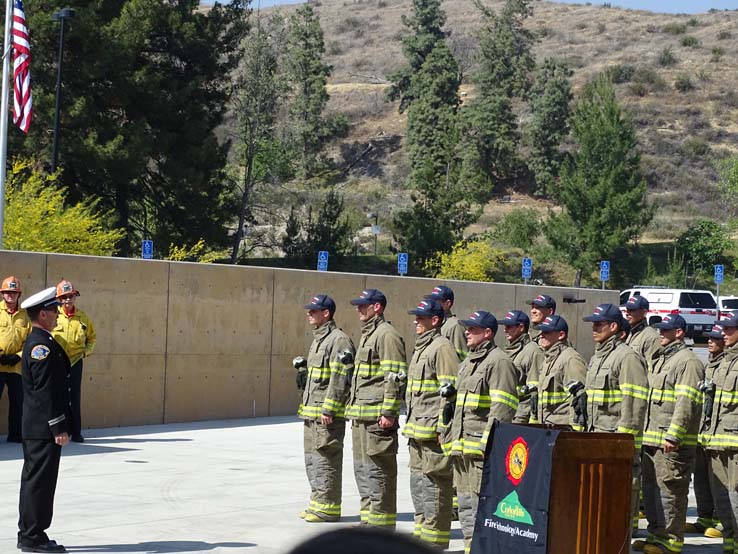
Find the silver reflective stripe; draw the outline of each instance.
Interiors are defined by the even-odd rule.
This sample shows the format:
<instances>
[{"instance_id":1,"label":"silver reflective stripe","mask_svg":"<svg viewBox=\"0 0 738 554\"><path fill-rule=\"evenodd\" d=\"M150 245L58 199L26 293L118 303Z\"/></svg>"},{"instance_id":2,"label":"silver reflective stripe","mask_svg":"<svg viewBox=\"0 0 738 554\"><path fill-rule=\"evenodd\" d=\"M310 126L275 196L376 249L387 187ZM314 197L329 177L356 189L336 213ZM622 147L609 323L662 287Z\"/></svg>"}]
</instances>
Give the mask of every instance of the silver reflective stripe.
<instances>
[{"instance_id":1,"label":"silver reflective stripe","mask_svg":"<svg viewBox=\"0 0 738 554\"><path fill-rule=\"evenodd\" d=\"M51 426L56 424L66 419L64 414L47 422Z\"/></svg>"}]
</instances>

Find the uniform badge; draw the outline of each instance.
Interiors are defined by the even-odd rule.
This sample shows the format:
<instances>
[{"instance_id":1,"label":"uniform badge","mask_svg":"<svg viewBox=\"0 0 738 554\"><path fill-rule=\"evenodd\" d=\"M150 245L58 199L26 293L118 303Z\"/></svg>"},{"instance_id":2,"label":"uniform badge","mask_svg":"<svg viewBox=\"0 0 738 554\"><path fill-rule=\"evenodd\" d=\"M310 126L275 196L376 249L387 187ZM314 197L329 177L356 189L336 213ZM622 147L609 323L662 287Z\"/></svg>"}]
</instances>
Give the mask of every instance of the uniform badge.
<instances>
[{"instance_id":1,"label":"uniform badge","mask_svg":"<svg viewBox=\"0 0 738 554\"><path fill-rule=\"evenodd\" d=\"M50 352L50 349L43 345L35 346L31 352L31 358L37 360L41 360L46 359Z\"/></svg>"}]
</instances>

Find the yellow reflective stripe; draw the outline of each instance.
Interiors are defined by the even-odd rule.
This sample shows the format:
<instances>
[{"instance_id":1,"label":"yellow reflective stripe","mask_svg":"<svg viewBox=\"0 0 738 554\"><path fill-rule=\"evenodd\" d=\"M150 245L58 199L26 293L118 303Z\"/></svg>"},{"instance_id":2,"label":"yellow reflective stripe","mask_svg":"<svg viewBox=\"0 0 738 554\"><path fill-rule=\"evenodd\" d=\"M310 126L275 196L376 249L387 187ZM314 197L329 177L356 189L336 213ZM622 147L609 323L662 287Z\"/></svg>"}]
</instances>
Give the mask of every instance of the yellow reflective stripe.
<instances>
[{"instance_id":1,"label":"yellow reflective stripe","mask_svg":"<svg viewBox=\"0 0 738 554\"><path fill-rule=\"evenodd\" d=\"M345 413L347 418L360 419L367 418L365 419L379 418L381 410L381 405L360 405L352 404L347 407Z\"/></svg>"},{"instance_id":2,"label":"yellow reflective stripe","mask_svg":"<svg viewBox=\"0 0 738 554\"><path fill-rule=\"evenodd\" d=\"M436 427L422 426L411 422L407 422L403 430L403 435L413 438L422 439L436 439L438 435Z\"/></svg>"},{"instance_id":3,"label":"yellow reflective stripe","mask_svg":"<svg viewBox=\"0 0 738 554\"><path fill-rule=\"evenodd\" d=\"M445 374L439 374L438 377L438 381L442 383L449 383L455 385L457 381L457 376L452 374L447 375Z\"/></svg>"},{"instance_id":4,"label":"yellow reflective stripe","mask_svg":"<svg viewBox=\"0 0 738 554\"><path fill-rule=\"evenodd\" d=\"M490 394L479 394L468 392L464 394L462 405L463 407L478 408L489 408L493 402L504 404L516 410L519 403L518 398L514 395L510 394L505 391L495 389L490 391Z\"/></svg>"},{"instance_id":5,"label":"yellow reflective stripe","mask_svg":"<svg viewBox=\"0 0 738 554\"><path fill-rule=\"evenodd\" d=\"M406 372L407 370L407 363L403 361L399 360L381 360L380 365L381 369L386 372L388 371L399 372L401 371Z\"/></svg>"},{"instance_id":6,"label":"yellow reflective stripe","mask_svg":"<svg viewBox=\"0 0 738 554\"><path fill-rule=\"evenodd\" d=\"M313 379L317 378L324 379L330 379L331 369L328 367L309 367L308 370L308 378Z\"/></svg>"},{"instance_id":7,"label":"yellow reflective stripe","mask_svg":"<svg viewBox=\"0 0 738 554\"><path fill-rule=\"evenodd\" d=\"M720 403L728 405L738 403L738 391L731 391L720 389L716 390L715 403Z\"/></svg>"},{"instance_id":8,"label":"yellow reflective stripe","mask_svg":"<svg viewBox=\"0 0 738 554\"><path fill-rule=\"evenodd\" d=\"M684 385L676 385L675 389L676 391L676 396L686 396L691 400L698 403L703 403L703 394L698 390L692 387Z\"/></svg>"},{"instance_id":9,"label":"yellow reflective stripe","mask_svg":"<svg viewBox=\"0 0 738 554\"><path fill-rule=\"evenodd\" d=\"M340 516L341 514L341 504L322 504L311 500L309 504L309 509L313 511L323 513L327 515Z\"/></svg>"},{"instance_id":10,"label":"yellow reflective stripe","mask_svg":"<svg viewBox=\"0 0 738 554\"><path fill-rule=\"evenodd\" d=\"M447 544L450 540L450 532L431 530L424 527L421 532L421 540L428 542L439 544Z\"/></svg>"},{"instance_id":11,"label":"yellow reflective stripe","mask_svg":"<svg viewBox=\"0 0 738 554\"><path fill-rule=\"evenodd\" d=\"M539 381L529 380L526 382L531 386L536 386L536 388L539 384Z\"/></svg>"},{"instance_id":12,"label":"yellow reflective stripe","mask_svg":"<svg viewBox=\"0 0 738 554\"><path fill-rule=\"evenodd\" d=\"M644 400L648 400L649 388L627 383L620 383L620 389L623 395L625 395Z\"/></svg>"},{"instance_id":13,"label":"yellow reflective stripe","mask_svg":"<svg viewBox=\"0 0 738 554\"><path fill-rule=\"evenodd\" d=\"M563 391L557 392L543 391L540 397L540 402L545 405L558 404L566 401L569 396L568 392Z\"/></svg>"},{"instance_id":14,"label":"yellow reflective stripe","mask_svg":"<svg viewBox=\"0 0 738 554\"><path fill-rule=\"evenodd\" d=\"M343 417L345 414L345 404L334 400L330 398L325 398L323 403L322 410L324 412L334 412L336 417Z\"/></svg>"},{"instance_id":15,"label":"yellow reflective stripe","mask_svg":"<svg viewBox=\"0 0 738 554\"><path fill-rule=\"evenodd\" d=\"M596 402L621 402L623 394L620 390L604 389L591 389L587 390L587 399Z\"/></svg>"},{"instance_id":16,"label":"yellow reflective stripe","mask_svg":"<svg viewBox=\"0 0 738 554\"><path fill-rule=\"evenodd\" d=\"M298 415L302 415L312 417L318 416L322 414L322 407L318 406L306 406L303 404L301 404L298 409Z\"/></svg>"},{"instance_id":17,"label":"yellow reflective stripe","mask_svg":"<svg viewBox=\"0 0 738 554\"><path fill-rule=\"evenodd\" d=\"M383 526L392 525L396 525L397 514L379 514L370 512L368 515L368 521L370 525Z\"/></svg>"},{"instance_id":18,"label":"yellow reflective stripe","mask_svg":"<svg viewBox=\"0 0 738 554\"><path fill-rule=\"evenodd\" d=\"M401 405L401 399L395 399L385 398L381 406L381 412L395 412L399 413Z\"/></svg>"},{"instance_id":19,"label":"yellow reflective stripe","mask_svg":"<svg viewBox=\"0 0 738 554\"><path fill-rule=\"evenodd\" d=\"M413 535L419 537L421 534L422 528L422 524L420 523L415 523L413 533Z\"/></svg>"},{"instance_id":20,"label":"yellow reflective stripe","mask_svg":"<svg viewBox=\"0 0 738 554\"><path fill-rule=\"evenodd\" d=\"M452 443L447 443L442 445L442 449L447 456L455 453L468 454L482 456L484 455L484 448L481 441L474 441L462 438L453 441Z\"/></svg>"},{"instance_id":21,"label":"yellow reflective stripe","mask_svg":"<svg viewBox=\"0 0 738 554\"><path fill-rule=\"evenodd\" d=\"M347 367L346 365L336 361L337 362L330 362L330 368L333 373L343 376L346 376L347 372L346 374Z\"/></svg>"},{"instance_id":22,"label":"yellow reflective stripe","mask_svg":"<svg viewBox=\"0 0 738 554\"><path fill-rule=\"evenodd\" d=\"M464 350L456 349L457 354L460 360L461 361L462 361L468 356L468 352Z\"/></svg>"},{"instance_id":23,"label":"yellow reflective stripe","mask_svg":"<svg viewBox=\"0 0 738 554\"><path fill-rule=\"evenodd\" d=\"M700 442L707 448L724 447L733 447L738 448L738 435L732 435L716 434L712 435L708 434L701 434L699 437Z\"/></svg>"},{"instance_id":24,"label":"yellow reflective stripe","mask_svg":"<svg viewBox=\"0 0 738 554\"><path fill-rule=\"evenodd\" d=\"M366 522L368 521L368 519L370 511L365 509L361 509L360 512L360 517L361 521Z\"/></svg>"},{"instance_id":25,"label":"yellow reflective stripe","mask_svg":"<svg viewBox=\"0 0 738 554\"><path fill-rule=\"evenodd\" d=\"M494 389L490 391L491 401L493 402L502 403L516 410L519 404L519 400L517 396L502 390Z\"/></svg>"},{"instance_id":26,"label":"yellow reflective stripe","mask_svg":"<svg viewBox=\"0 0 738 554\"><path fill-rule=\"evenodd\" d=\"M379 364L368 364L364 362L360 362L356 368L356 372L359 376L366 377L378 374L380 368Z\"/></svg>"},{"instance_id":27,"label":"yellow reflective stripe","mask_svg":"<svg viewBox=\"0 0 738 554\"><path fill-rule=\"evenodd\" d=\"M574 431L584 431L584 427L582 425L576 424L572 424L571 426Z\"/></svg>"},{"instance_id":28,"label":"yellow reflective stripe","mask_svg":"<svg viewBox=\"0 0 738 554\"><path fill-rule=\"evenodd\" d=\"M674 423L671 423L667 432L667 434L677 438L679 440L686 435L687 430L684 428Z\"/></svg>"},{"instance_id":29,"label":"yellow reflective stripe","mask_svg":"<svg viewBox=\"0 0 738 554\"><path fill-rule=\"evenodd\" d=\"M408 379L407 384L407 392L436 392L440 386L440 384L437 380L433 379L426 379L422 380L416 379Z\"/></svg>"},{"instance_id":30,"label":"yellow reflective stripe","mask_svg":"<svg viewBox=\"0 0 738 554\"><path fill-rule=\"evenodd\" d=\"M653 388L655 389L651 389L650 396L650 400L658 402L662 401L667 402L675 402L676 396L674 390L668 389L657 389Z\"/></svg>"}]
</instances>

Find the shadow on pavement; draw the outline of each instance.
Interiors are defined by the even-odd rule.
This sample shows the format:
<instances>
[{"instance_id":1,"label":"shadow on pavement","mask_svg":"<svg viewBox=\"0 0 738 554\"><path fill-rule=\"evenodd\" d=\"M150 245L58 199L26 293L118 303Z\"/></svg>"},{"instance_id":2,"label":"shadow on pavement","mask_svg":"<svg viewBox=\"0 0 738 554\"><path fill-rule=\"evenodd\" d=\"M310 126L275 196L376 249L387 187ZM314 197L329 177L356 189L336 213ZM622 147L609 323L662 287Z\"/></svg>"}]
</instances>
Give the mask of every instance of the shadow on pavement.
<instances>
[{"instance_id":1,"label":"shadow on pavement","mask_svg":"<svg viewBox=\"0 0 738 554\"><path fill-rule=\"evenodd\" d=\"M228 542L209 543L202 541L152 541L133 544L110 544L94 545L66 546L67 552L76 552L81 553L85 552L96 553L137 553L142 552L150 554L161 554L183 552L200 552L213 550L217 548L244 548L258 546L254 543Z\"/></svg>"},{"instance_id":2,"label":"shadow on pavement","mask_svg":"<svg viewBox=\"0 0 738 554\"><path fill-rule=\"evenodd\" d=\"M118 448L102 446L96 446L93 444L88 445L86 443L83 445L71 444L63 448L62 453L62 457L76 456L94 454L133 451L138 451L141 449L131 448ZM22 445L18 444L9 444L5 445L0 445L0 461L19 460L23 460L23 454Z\"/></svg>"},{"instance_id":3,"label":"shadow on pavement","mask_svg":"<svg viewBox=\"0 0 738 554\"><path fill-rule=\"evenodd\" d=\"M158 443L181 442L190 442L194 439L176 438L167 439L161 438L162 439L153 438L149 439L131 438L93 438L85 438L85 445L92 444L90 445L121 443Z\"/></svg>"}]
</instances>

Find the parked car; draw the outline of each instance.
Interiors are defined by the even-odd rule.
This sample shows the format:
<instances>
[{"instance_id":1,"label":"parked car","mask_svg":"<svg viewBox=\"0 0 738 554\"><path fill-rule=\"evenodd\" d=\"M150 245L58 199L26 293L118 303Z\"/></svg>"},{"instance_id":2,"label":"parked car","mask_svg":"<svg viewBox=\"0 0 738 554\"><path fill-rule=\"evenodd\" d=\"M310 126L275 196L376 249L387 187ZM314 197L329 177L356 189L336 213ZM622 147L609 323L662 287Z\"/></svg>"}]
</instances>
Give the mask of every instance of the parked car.
<instances>
[{"instance_id":1,"label":"parked car","mask_svg":"<svg viewBox=\"0 0 738 554\"><path fill-rule=\"evenodd\" d=\"M687 323L687 337L700 337L702 333L711 329L714 322L718 317L717 303L711 291L707 290L698 290L663 288L646 286L642 287L638 286L620 292L620 305L621 311L625 312L625 304L630 297L643 296L649 301L649 311L647 315L648 324L652 325L661 321L666 314L680 314Z\"/></svg>"},{"instance_id":2,"label":"parked car","mask_svg":"<svg viewBox=\"0 0 738 554\"><path fill-rule=\"evenodd\" d=\"M720 318L730 317L730 312L738 309L738 297L734 296L727 296L725 297L719 297L719 302Z\"/></svg>"}]
</instances>

